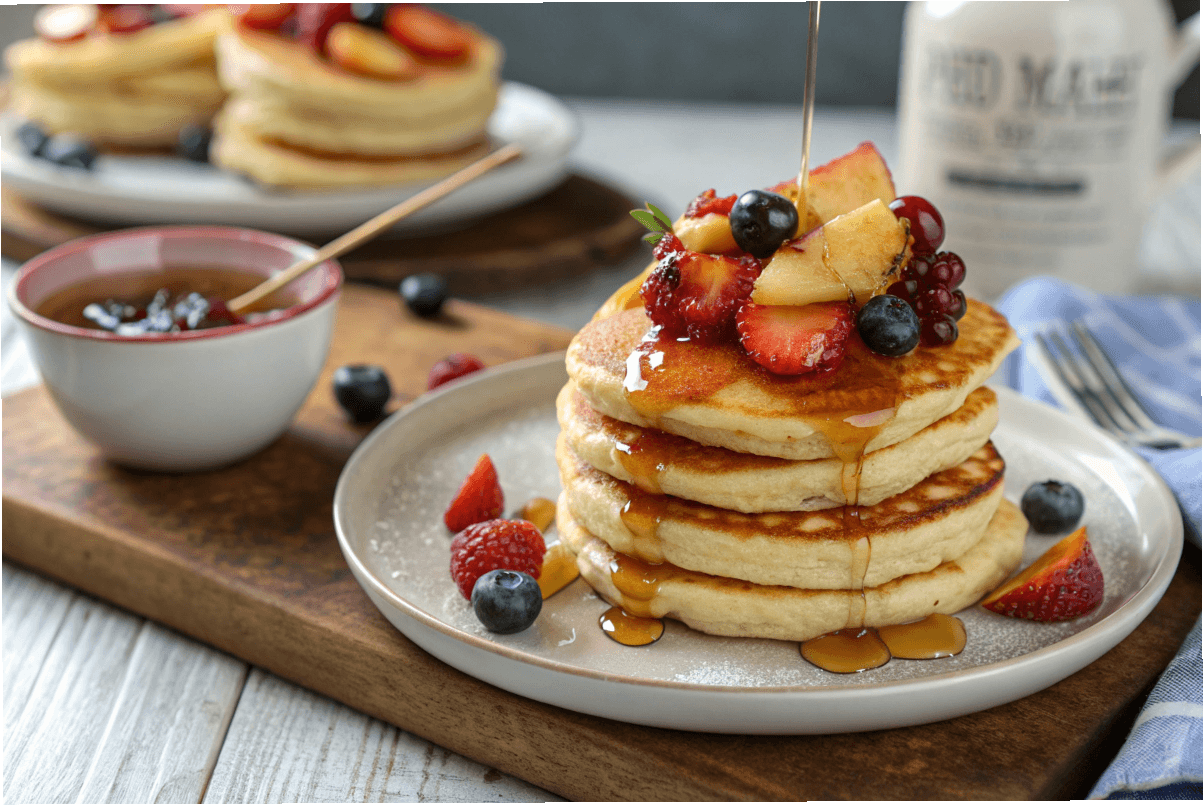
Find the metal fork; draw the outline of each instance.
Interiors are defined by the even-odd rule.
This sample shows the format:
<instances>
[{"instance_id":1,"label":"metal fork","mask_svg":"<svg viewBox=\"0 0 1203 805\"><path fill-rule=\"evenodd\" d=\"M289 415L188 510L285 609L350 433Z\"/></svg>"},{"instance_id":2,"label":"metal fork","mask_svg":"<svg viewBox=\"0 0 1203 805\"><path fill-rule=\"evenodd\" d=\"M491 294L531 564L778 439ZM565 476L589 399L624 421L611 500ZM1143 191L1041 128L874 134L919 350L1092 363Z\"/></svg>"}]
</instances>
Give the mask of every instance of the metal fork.
<instances>
[{"instance_id":1,"label":"metal fork","mask_svg":"<svg viewBox=\"0 0 1203 805\"><path fill-rule=\"evenodd\" d=\"M1072 350L1058 331L1050 329L1047 339L1042 333L1036 333L1037 342L1060 379L1098 425L1128 443L1159 449L1170 449L1200 446L1201 440L1158 425L1151 418L1093 334L1079 320L1069 324L1069 332L1079 350Z\"/></svg>"}]
</instances>

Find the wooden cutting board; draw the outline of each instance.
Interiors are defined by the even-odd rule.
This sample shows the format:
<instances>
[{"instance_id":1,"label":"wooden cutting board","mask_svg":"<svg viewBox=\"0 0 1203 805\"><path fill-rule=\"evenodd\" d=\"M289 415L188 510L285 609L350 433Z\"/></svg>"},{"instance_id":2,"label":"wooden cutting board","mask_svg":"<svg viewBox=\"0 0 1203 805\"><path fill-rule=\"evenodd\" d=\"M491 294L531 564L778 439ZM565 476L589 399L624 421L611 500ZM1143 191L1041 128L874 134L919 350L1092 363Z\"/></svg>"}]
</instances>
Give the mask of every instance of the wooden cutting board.
<instances>
[{"instance_id":1,"label":"wooden cutting board","mask_svg":"<svg viewBox=\"0 0 1203 805\"><path fill-rule=\"evenodd\" d=\"M614 188L575 173L546 194L518 206L479 218L450 238L444 232L422 237L377 239L339 258L348 279L395 286L407 275L426 272L439 273L447 279L453 294L471 295L530 287L583 274L596 268L615 264L637 250L646 231L628 212L642 206ZM107 227L55 214L8 190L0 191L0 253L20 263L45 250L76 238L104 231Z\"/></svg>"},{"instance_id":2,"label":"wooden cutting board","mask_svg":"<svg viewBox=\"0 0 1203 805\"><path fill-rule=\"evenodd\" d=\"M62 421L41 386L4 399L3 548L6 557L162 623L380 719L569 798L589 800L1052 799L1083 797L1118 748L1145 695L1190 629L1201 607L1199 553L1191 547L1162 602L1133 634L1101 659L1069 678L1027 699L943 723L888 731L830 736L768 737L697 734L634 726L565 711L504 692L448 667L409 643L380 615L354 581L338 550L332 524L332 497L341 466L370 428L353 426L341 415L328 388L332 367L351 362L380 362L391 374L399 405L421 393L429 365L453 350L474 352L490 364L564 348L570 333L455 301L440 320L424 321L409 315L391 293L353 286L346 288L327 370L288 433L260 455L223 471L181 476L128 471L107 464Z\"/></svg>"}]
</instances>

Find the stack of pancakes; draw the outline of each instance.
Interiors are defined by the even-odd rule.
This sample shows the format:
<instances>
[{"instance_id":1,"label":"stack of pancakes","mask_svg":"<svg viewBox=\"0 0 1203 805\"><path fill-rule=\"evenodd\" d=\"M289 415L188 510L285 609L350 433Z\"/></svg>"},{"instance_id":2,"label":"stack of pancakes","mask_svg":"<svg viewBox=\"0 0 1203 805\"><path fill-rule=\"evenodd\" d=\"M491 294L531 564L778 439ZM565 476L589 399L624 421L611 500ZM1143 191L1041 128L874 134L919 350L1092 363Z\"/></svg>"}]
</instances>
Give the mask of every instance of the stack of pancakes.
<instances>
[{"instance_id":1,"label":"stack of pancakes","mask_svg":"<svg viewBox=\"0 0 1203 805\"><path fill-rule=\"evenodd\" d=\"M38 122L49 133L76 133L99 145L142 149L174 146L180 129L189 124L206 125L222 104L226 94L217 80L213 45L227 13L222 9L214 9L122 34L95 33L77 42L57 43L38 37L16 42L5 51L5 60L11 75L11 108L19 115Z\"/></svg>"},{"instance_id":2,"label":"stack of pancakes","mask_svg":"<svg viewBox=\"0 0 1203 805\"><path fill-rule=\"evenodd\" d=\"M488 153L486 126L497 100L503 51L497 41L473 29L474 44L463 63L447 64L424 63L418 77L404 81L383 81L355 75L326 62L309 48L281 36L233 26L217 39L218 74L232 96L216 121L211 155L214 162L265 184L290 187L374 186L423 181L448 175Z\"/></svg>"},{"instance_id":3,"label":"stack of pancakes","mask_svg":"<svg viewBox=\"0 0 1203 805\"><path fill-rule=\"evenodd\" d=\"M584 577L601 596L635 617L673 617L702 632L804 641L843 628L896 624L962 609L1002 582L1020 562L1027 524L1015 506L1002 498L1004 462L988 439L999 418L995 394L981 385L1019 341L1003 316L972 299L952 346L922 347L899 359L875 355L853 336L841 368L821 376L779 377L755 365L735 344L697 345L656 336L630 284L576 336L567 353L569 380L556 401L562 429L556 454L564 489L558 505L558 526Z\"/></svg>"}]
</instances>

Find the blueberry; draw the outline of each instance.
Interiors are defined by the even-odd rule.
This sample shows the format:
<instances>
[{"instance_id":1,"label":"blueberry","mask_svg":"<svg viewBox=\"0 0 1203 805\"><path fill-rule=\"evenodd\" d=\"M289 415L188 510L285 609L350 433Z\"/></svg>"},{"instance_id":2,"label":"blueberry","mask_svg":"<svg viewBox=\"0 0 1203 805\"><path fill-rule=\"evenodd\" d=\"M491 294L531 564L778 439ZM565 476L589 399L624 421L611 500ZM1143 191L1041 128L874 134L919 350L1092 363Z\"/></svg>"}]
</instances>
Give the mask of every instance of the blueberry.
<instances>
[{"instance_id":1,"label":"blueberry","mask_svg":"<svg viewBox=\"0 0 1203 805\"><path fill-rule=\"evenodd\" d=\"M17 129L15 133L18 141L30 156L41 156L49 137L36 123L26 122Z\"/></svg>"},{"instance_id":2,"label":"blueberry","mask_svg":"<svg viewBox=\"0 0 1203 805\"><path fill-rule=\"evenodd\" d=\"M370 365L349 365L340 367L333 374L333 384L335 396L339 403L355 422L362 423L373 421L381 416L387 403L391 396L391 388L387 375L381 367Z\"/></svg>"},{"instance_id":3,"label":"blueberry","mask_svg":"<svg viewBox=\"0 0 1203 805\"><path fill-rule=\"evenodd\" d=\"M481 576L474 585L471 597L472 606L478 619L489 631L500 634L513 634L524 630L534 623L542 608L542 595L537 581L528 574L510 570L493 570Z\"/></svg>"},{"instance_id":4,"label":"blueberry","mask_svg":"<svg viewBox=\"0 0 1203 805\"><path fill-rule=\"evenodd\" d=\"M1084 511L1084 499L1080 491L1072 484L1050 480L1032 484L1025 492L1021 500L1021 509L1034 531L1043 534L1050 534L1068 531L1076 526Z\"/></svg>"},{"instance_id":5,"label":"blueberry","mask_svg":"<svg viewBox=\"0 0 1203 805\"><path fill-rule=\"evenodd\" d=\"M859 335L869 349L878 354L894 357L904 355L916 347L920 339L920 320L911 305L901 298L887 294L871 298L862 308L857 316L856 322Z\"/></svg>"},{"instance_id":6,"label":"blueberry","mask_svg":"<svg viewBox=\"0 0 1203 805\"><path fill-rule=\"evenodd\" d=\"M183 127L180 131L177 138L176 151L178 155L195 162L209 162L209 149L212 136L212 131L207 127L195 124L190 124Z\"/></svg>"},{"instance_id":7,"label":"blueberry","mask_svg":"<svg viewBox=\"0 0 1203 805\"><path fill-rule=\"evenodd\" d=\"M90 170L97 156L97 152L91 144L77 136L66 134L59 134L49 138L42 150L41 156L59 165L86 170Z\"/></svg>"},{"instance_id":8,"label":"blueberry","mask_svg":"<svg viewBox=\"0 0 1203 805\"><path fill-rule=\"evenodd\" d=\"M411 310L416 314L422 316L432 316L438 313L441 309L448 296L448 289L446 281L442 276L427 273L408 276L400 284L399 289L400 293Z\"/></svg>"},{"instance_id":9,"label":"blueberry","mask_svg":"<svg viewBox=\"0 0 1203 805\"><path fill-rule=\"evenodd\" d=\"M355 20L364 25L379 29L383 29L385 16L391 4L377 4L351 3L351 13Z\"/></svg>"},{"instance_id":10,"label":"blueberry","mask_svg":"<svg viewBox=\"0 0 1203 805\"><path fill-rule=\"evenodd\" d=\"M787 240L794 236L799 223L797 209L791 201L783 196L763 190L751 190L741 195L736 201L730 212L730 224L733 236L739 248L758 258L763 259L769 257Z\"/></svg>"}]
</instances>

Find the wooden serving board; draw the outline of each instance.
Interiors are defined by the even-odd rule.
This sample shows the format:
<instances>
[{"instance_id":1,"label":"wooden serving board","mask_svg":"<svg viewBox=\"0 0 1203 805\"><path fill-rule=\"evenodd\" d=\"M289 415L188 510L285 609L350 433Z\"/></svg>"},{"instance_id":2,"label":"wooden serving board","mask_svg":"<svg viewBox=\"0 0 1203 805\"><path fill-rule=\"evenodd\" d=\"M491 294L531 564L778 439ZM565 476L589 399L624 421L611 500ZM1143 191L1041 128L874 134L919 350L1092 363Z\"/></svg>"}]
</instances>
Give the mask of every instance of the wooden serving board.
<instances>
[{"instance_id":1,"label":"wooden serving board","mask_svg":"<svg viewBox=\"0 0 1203 805\"><path fill-rule=\"evenodd\" d=\"M568 278L620 261L638 249L646 230L629 215L629 210L643 206L605 184L574 174L544 195L519 206L478 219L449 238L445 233L413 238L380 238L339 258L348 279L392 285L413 273L432 272L445 276L454 294L476 294L508 290ZM54 214L10 191L0 191L0 248L5 256L20 263L47 249L81 236L104 232L106 227Z\"/></svg>"},{"instance_id":2,"label":"wooden serving board","mask_svg":"<svg viewBox=\"0 0 1203 805\"><path fill-rule=\"evenodd\" d=\"M8 558L155 620L403 729L564 796L583 800L1052 799L1083 797L1120 745L1143 699L1190 629L1201 607L1199 553L1190 548L1167 593L1148 619L1125 641L1092 665L1045 691L1013 703L943 723L888 731L830 736L767 737L696 734L634 726L566 711L506 693L440 663L406 640L380 615L354 581L338 550L332 524L332 497L341 466L370 428L353 426L340 413L328 388L332 367L351 362L380 362L392 377L399 405L421 393L429 365L453 350L474 352L491 364L565 347L570 333L454 301L440 320L422 321L400 308L393 293L353 286L345 289L329 365L288 434L256 457L225 470L186 476L127 471L106 463L58 417L43 387L26 390L4 400L3 551Z\"/></svg>"}]
</instances>

